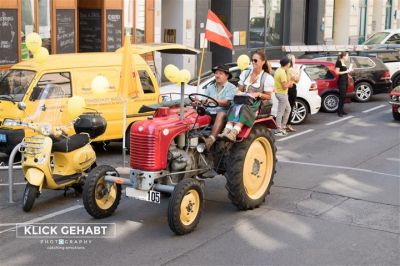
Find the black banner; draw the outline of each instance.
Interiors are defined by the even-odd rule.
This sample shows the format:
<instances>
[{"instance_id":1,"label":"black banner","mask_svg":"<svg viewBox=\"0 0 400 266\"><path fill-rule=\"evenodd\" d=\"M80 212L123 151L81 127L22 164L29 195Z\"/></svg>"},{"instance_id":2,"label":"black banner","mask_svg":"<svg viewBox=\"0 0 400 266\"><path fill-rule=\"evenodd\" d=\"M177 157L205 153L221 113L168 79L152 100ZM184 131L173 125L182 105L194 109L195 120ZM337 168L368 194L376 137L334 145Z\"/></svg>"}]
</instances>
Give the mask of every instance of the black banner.
<instances>
[{"instance_id":1,"label":"black banner","mask_svg":"<svg viewBox=\"0 0 400 266\"><path fill-rule=\"evenodd\" d=\"M106 51L110 51L112 52L116 50L122 46L122 10L107 10L106 13Z\"/></svg>"},{"instance_id":2,"label":"black banner","mask_svg":"<svg viewBox=\"0 0 400 266\"><path fill-rule=\"evenodd\" d=\"M18 15L17 9L0 9L0 65L14 64L18 62Z\"/></svg>"},{"instance_id":3,"label":"black banner","mask_svg":"<svg viewBox=\"0 0 400 266\"><path fill-rule=\"evenodd\" d=\"M96 52L101 51L101 22L102 18L100 9L80 9L79 12L79 52Z\"/></svg>"},{"instance_id":4,"label":"black banner","mask_svg":"<svg viewBox=\"0 0 400 266\"><path fill-rule=\"evenodd\" d=\"M75 10L58 9L56 12L56 43L57 53L61 54L62 53L74 53L75 51Z\"/></svg>"}]
</instances>

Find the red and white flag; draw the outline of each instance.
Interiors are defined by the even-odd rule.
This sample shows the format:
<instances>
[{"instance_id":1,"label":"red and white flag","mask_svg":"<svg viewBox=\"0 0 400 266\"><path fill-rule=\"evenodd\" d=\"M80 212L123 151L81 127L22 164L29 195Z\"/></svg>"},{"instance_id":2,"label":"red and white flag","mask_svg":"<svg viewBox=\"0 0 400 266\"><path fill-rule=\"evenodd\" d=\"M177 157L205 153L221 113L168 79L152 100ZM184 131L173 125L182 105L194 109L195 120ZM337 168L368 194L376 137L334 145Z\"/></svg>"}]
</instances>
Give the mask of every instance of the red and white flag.
<instances>
[{"instance_id":1,"label":"red and white flag","mask_svg":"<svg viewBox=\"0 0 400 266\"><path fill-rule=\"evenodd\" d=\"M233 46L230 39L232 35L228 30L220 19L210 10L208 10L208 15L206 25L205 38L211 42L217 43L219 45L233 50Z\"/></svg>"}]
</instances>

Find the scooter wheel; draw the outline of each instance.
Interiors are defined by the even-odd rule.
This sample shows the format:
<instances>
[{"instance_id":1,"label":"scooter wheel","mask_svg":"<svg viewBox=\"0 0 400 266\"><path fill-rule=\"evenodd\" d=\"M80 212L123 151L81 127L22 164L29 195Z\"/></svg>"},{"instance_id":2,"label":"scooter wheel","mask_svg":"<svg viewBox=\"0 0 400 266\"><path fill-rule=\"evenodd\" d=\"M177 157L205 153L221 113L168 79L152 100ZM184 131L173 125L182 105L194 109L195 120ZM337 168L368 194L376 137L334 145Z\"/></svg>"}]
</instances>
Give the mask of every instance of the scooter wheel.
<instances>
[{"instance_id":1,"label":"scooter wheel","mask_svg":"<svg viewBox=\"0 0 400 266\"><path fill-rule=\"evenodd\" d=\"M32 208L35 200L38 195L38 187L33 185L29 183L27 183L24 192L23 197L22 208L25 212L29 212Z\"/></svg>"},{"instance_id":2,"label":"scooter wheel","mask_svg":"<svg viewBox=\"0 0 400 266\"><path fill-rule=\"evenodd\" d=\"M88 213L92 216L97 219L104 218L112 215L116 209L119 203L121 196L121 185L113 183L109 183L105 181L105 177L108 172L117 172L113 167L106 165L102 165L93 169L89 174L86 180L83 192L83 200L84 206Z\"/></svg>"},{"instance_id":3,"label":"scooter wheel","mask_svg":"<svg viewBox=\"0 0 400 266\"><path fill-rule=\"evenodd\" d=\"M169 201L168 212L168 221L170 229L177 235L182 235L187 234L193 231L196 227L199 222L204 206L205 201L204 197L204 193L203 184L199 181L190 177L179 182L175 188Z\"/></svg>"}]
</instances>

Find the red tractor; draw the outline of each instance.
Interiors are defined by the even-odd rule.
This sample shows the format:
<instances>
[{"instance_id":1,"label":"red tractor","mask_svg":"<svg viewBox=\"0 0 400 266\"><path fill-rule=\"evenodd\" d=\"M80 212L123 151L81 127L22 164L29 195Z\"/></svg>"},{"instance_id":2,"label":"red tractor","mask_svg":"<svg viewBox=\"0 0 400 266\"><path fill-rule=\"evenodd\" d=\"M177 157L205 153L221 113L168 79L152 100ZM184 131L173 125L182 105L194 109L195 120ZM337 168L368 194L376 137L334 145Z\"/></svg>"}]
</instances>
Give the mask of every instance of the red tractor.
<instances>
[{"instance_id":1,"label":"red tractor","mask_svg":"<svg viewBox=\"0 0 400 266\"><path fill-rule=\"evenodd\" d=\"M199 94L191 94L187 100L173 101L150 106L143 106L141 111L155 110L154 115L146 120L135 123L131 128L130 137L130 178L120 178L117 170L110 166L98 166L90 172L84 188L83 199L84 205L88 213L95 218L102 218L110 216L116 209L119 203L121 195L121 185L126 185L126 196L151 202L160 203L162 194L170 194L168 209L168 222L172 231L179 235L187 234L193 231L198 223L205 204L204 189L204 180L219 175L224 175L227 181L226 187L230 201L241 210L248 210L259 207L265 200L273 181L276 162L276 148L273 135L270 129L276 128L275 120L269 114L271 106L263 105L252 128L243 128L235 143L220 139L213 145L211 149L207 150L203 140L211 131L211 116L207 113L206 108L218 107L218 103L213 98ZM198 104L193 107L192 102L199 103L198 99L203 97L208 99L207 104Z\"/></svg>"}]
</instances>

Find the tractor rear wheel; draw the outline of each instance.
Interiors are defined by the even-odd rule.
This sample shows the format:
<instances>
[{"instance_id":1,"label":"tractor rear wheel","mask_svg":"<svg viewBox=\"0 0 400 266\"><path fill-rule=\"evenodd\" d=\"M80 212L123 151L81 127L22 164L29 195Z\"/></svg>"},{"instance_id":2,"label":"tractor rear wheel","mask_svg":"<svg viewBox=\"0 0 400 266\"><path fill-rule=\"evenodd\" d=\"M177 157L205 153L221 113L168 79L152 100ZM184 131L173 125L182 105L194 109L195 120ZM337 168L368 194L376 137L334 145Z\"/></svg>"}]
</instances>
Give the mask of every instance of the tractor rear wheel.
<instances>
[{"instance_id":1,"label":"tractor rear wheel","mask_svg":"<svg viewBox=\"0 0 400 266\"><path fill-rule=\"evenodd\" d=\"M204 193L203 184L199 181L193 178L187 178L180 181L176 186L169 201L168 210L168 223L170 228L175 234L180 235L188 234L194 230L199 222L204 206L205 201L204 197Z\"/></svg>"},{"instance_id":2,"label":"tractor rear wheel","mask_svg":"<svg viewBox=\"0 0 400 266\"><path fill-rule=\"evenodd\" d=\"M266 195L269 193L270 188L273 183L273 178L275 173L276 157L276 147L274 143L274 138L270 130L261 125L255 125L247 138L241 142L234 144L225 162L230 164L226 166L227 170L225 174L227 182L225 187L228 191L228 196L231 202L241 210L247 210L259 207L265 200Z\"/></svg>"}]
</instances>

